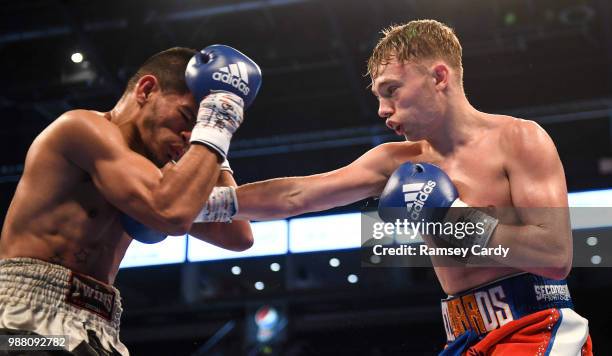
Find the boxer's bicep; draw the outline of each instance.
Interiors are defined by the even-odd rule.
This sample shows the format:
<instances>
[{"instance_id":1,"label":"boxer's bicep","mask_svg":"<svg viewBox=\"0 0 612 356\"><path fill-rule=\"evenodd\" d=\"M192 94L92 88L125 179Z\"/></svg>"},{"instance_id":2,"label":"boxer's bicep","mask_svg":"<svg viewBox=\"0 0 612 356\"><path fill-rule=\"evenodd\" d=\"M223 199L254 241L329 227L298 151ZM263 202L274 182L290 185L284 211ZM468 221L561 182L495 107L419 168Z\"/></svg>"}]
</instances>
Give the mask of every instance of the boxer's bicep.
<instances>
[{"instance_id":1,"label":"boxer's bicep","mask_svg":"<svg viewBox=\"0 0 612 356\"><path fill-rule=\"evenodd\" d=\"M314 211L323 210L352 203L359 200L379 195L384 187L393 167L392 161L383 146L379 146L372 149L347 166L327 173L307 177L304 183L307 207Z\"/></svg>"},{"instance_id":2,"label":"boxer's bicep","mask_svg":"<svg viewBox=\"0 0 612 356\"><path fill-rule=\"evenodd\" d=\"M553 141L543 129L533 122L523 122L509 133L511 144L511 153L506 162L506 169L509 179L513 205L517 207L562 207L567 206L567 192L563 168Z\"/></svg>"},{"instance_id":3,"label":"boxer's bicep","mask_svg":"<svg viewBox=\"0 0 612 356\"><path fill-rule=\"evenodd\" d=\"M524 122L510 133L510 138L513 142L510 156L507 162L506 168L509 180L513 206L518 207L517 212L523 223L554 230L560 236L567 235L569 224L569 216L567 210L567 190L563 168L553 141L543 129L533 122Z\"/></svg>"},{"instance_id":4,"label":"boxer's bicep","mask_svg":"<svg viewBox=\"0 0 612 356\"><path fill-rule=\"evenodd\" d=\"M141 216L143 211L149 211L153 209L153 194L162 177L161 171L147 160L140 156L131 152L126 152L120 156L107 157L95 160L89 172L96 187L109 202L128 214L132 216Z\"/></svg>"},{"instance_id":5,"label":"boxer's bicep","mask_svg":"<svg viewBox=\"0 0 612 356\"><path fill-rule=\"evenodd\" d=\"M126 145L115 126L97 117L89 117L72 117L64 118L57 130L62 142L61 146L62 154L71 162L88 173L96 187L109 202L128 214L145 209L150 205L151 191L158 183L161 178L161 171L148 160L130 150Z\"/></svg>"},{"instance_id":6,"label":"boxer's bicep","mask_svg":"<svg viewBox=\"0 0 612 356\"><path fill-rule=\"evenodd\" d=\"M567 205L567 192L563 168L553 142L543 129L533 122L522 122L520 126L509 135L506 160L506 173L508 177L512 202L519 221L508 225L500 223L491 241L499 243L510 249L508 257L497 261L537 274L556 279L565 278L571 266L572 253L571 230Z\"/></svg>"}]
</instances>

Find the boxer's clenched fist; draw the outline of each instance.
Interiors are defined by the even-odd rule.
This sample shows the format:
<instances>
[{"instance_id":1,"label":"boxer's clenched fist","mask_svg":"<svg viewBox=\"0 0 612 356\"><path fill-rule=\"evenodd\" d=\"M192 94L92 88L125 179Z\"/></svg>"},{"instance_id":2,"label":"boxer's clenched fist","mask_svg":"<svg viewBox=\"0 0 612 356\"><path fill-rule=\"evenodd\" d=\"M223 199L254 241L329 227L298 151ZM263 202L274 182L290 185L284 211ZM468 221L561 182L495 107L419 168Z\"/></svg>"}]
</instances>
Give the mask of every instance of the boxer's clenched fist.
<instances>
[{"instance_id":1,"label":"boxer's clenched fist","mask_svg":"<svg viewBox=\"0 0 612 356\"><path fill-rule=\"evenodd\" d=\"M191 134L191 143L195 142L207 145L216 151L225 159L232 136L239 127L243 120L243 100L235 94L226 92L217 92L209 95L201 102L197 117L197 120Z\"/></svg>"},{"instance_id":2,"label":"boxer's clenched fist","mask_svg":"<svg viewBox=\"0 0 612 356\"><path fill-rule=\"evenodd\" d=\"M186 82L194 97L200 104L197 121L191 136L191 143L197 142L208 146L218 152L222 158L226 158L232 136L242 122L244 108L249 106L255 98L261 84L261 72L256 63L242 53L231 47L222 45L214 45L205 48L194 56L188 64L185 73Z\"/></svg>"}]
</instances>

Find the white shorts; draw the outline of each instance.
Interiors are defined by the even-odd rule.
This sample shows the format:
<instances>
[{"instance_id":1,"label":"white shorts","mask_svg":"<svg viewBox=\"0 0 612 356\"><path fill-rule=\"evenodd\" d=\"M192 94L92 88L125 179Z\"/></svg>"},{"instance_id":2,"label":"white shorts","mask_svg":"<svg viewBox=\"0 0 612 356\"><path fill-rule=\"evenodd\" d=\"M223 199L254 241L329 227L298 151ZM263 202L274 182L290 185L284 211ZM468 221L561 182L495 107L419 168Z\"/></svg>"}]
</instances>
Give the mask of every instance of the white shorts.
<instances>
[{"instance_id":1,"label":"white shorts","mask_svg":"<svg viewBox=\"0 0 612 356\"><path fill-rule=\"evenodd\" d=\"M111 352L115 351L123 356L130 354L119 338L120 317L122 312L119 290L87 276L76 273L62 266L31 258L12 258L0 260L0 329L11 329L32 332L41 335L68 335L67 351L72 351L83 342L89 342L88 331L94 333L103 348Z\"/></svg>"}]
</instances>

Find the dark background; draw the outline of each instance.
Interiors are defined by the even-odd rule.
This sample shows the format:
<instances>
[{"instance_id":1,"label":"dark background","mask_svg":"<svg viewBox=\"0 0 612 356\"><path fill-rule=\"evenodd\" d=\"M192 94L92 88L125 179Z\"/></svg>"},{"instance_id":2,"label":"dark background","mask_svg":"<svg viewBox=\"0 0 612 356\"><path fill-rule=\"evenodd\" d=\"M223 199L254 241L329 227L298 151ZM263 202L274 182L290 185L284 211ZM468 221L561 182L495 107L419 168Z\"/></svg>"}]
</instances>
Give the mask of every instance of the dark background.
<instances>
[{"instance_id":1,"label":"dark background","mask_svg":"<svg viewBox=\"0 0 612 356\"><path fill-rule=\"evenodd\" d=\"M368 149L383 142L397 140L376 115L376 100L369 94L365 63L384 26L421 18L435 18L454 27L464 47L465 91L475 108L518 116L539 122L554 139L563 162L570 192L612 186L612 8L608 0L347 0L193 1L1 1L0 54L0 209L4 215L12 196L29 146L36 135L62 112L76 108L110 110L121 94L127 79L149 55L175 45L200 49L215 42L234 46L253 58L263 68L263 88L233 142L230 157L239 184L279 176L310 174L335 169L355 159ZM323 355L354 354L377 355L406 354L431 354L442 345L444 336L437 304L442 292L430 269L360 269L357 255L346 251L219 262L122 270L117 278L126 306L122 327L123 339L135 355L188 355L203 347L206 354L248 354L257 348L248 345L247 325L253 310L267 302L279 306L289 318L283 343L259 350L261 354ZM612 291L608 268L576 268L569 277L578 312L590 320L596 353L612 353L611 343L605 331L612 316L604 301ZM349 286L343 273L360 272L360 283ZM71 63L69 55L78 50L86 57L82 64ZM327 260L341 255L342 268L330 270ZM229 274L230 266L239 263L244 271L240 278ZM265 291L255 291L252 281L267 279ZM282 263L281 273L272 273L267 266L274 261ZM210 339L226 323L226 334ZM344 209L354 210L364 204L358 203Z\"/></svg>"}]
</instances>

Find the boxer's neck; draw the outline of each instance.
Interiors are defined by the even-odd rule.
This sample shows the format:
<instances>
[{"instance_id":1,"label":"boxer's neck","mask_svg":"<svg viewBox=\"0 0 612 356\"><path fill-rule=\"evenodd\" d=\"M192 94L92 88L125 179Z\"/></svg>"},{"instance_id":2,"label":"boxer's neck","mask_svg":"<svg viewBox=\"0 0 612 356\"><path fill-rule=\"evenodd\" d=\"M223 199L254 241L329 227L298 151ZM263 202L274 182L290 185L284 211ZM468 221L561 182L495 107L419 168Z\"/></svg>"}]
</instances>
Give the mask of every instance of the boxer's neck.
<instances>
[{"instance_id":1,"label":"boxer's neck","mask_svg":"<svg viewBox=\"0 0 612 356\"><path fill-rule=\"evenodd\" d=\"M142 140L139 133L137 124L140 116L136 100L130 100L129 96L132 94L128 94L123 96L116 104L114 108L105 115L108 119L118 127L125 141L130 149L144 156L146 151Z\"/></svg>"},{"instance_id":2,"label":"boxer's neck","mask_svg":"<svg viewBox=\"0 0 612 356\"><path fill-rule=\"evenodd\" d=\"M474 108L469 102L463 93L457 93L449 98L438 121L439 125L431 131L431 135L426 140L433 149L444 156L451 155L460 147L470 143L475 137L479 136L480 131L486 124L483 118L483 114Z\"/></svg>"}]
</instances>

